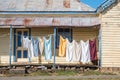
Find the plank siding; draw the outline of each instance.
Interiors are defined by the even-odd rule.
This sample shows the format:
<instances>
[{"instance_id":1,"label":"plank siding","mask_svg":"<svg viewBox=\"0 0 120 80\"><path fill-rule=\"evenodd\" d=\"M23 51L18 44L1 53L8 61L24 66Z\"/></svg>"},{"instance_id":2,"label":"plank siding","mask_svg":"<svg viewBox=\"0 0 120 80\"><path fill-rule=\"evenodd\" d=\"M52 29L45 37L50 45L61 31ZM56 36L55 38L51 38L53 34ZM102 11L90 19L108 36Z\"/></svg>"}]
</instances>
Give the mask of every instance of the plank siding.
<instances>
[{"instance_id":1,"label":"plank siding","mask_svg":"<svg viewBox=\"0 0 120 80\"><path fill-rule=\"evenodd\" d=\"M118 4L105 13L103 14L102 15L102 19L101 17L102 21L101 19L102 23L101 25L102 31L102 67L120 67L120 3L118 3Z\"/></svg>"},{"instance_id":2,"label":"plank siding","mask_svg":"<svg viewBox=\"0 0 120 80\"><path fill-rule=\"evenodd\" d=\"M6 28L4 29L2 28L2 29L0 29L0 63L9 63L9 47L10 45L9 45L9 33L10 33L10 30ZM13 56L12 56L12 61L13 61ZM14 39L14 38L13 38ZM14 41L14 40L13 40ZM13 54L12 54L13 55Z\"/></svg>"},{"instance_id":3,"label":"plank siding","mask_svg":"<svg viewBox=\"0 0 120 80\"><path fill-rule=\"evenodd\" d=\"M82 40L87 41L88 39L93 40L95 37L97 40L97 51L98 49L98 37L99 29L97 28L73 28L73 39L77 41L77 42L81 42L79 41Z\"/></svg>"}]
</instances>

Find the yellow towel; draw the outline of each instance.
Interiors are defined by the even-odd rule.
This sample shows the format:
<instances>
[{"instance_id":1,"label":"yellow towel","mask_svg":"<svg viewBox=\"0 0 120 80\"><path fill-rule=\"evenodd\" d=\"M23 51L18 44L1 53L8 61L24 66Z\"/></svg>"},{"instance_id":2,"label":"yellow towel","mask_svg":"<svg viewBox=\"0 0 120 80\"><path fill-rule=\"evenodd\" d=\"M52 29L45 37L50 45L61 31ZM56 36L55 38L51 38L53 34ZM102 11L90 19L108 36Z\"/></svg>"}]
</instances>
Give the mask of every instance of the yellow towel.
<instances>
[{"instance_id":1,"label":"yellow towel","mask_svg":"<svg viewBox=\"0 0 120 80\"><path fill-rule=\"evenodd\" d=\"M65 56L66 48L66 39L63 39L62 35L61 37L60 35L60 39L59 50L59 56L64 57Z\"/></svg>"}]
</instances>

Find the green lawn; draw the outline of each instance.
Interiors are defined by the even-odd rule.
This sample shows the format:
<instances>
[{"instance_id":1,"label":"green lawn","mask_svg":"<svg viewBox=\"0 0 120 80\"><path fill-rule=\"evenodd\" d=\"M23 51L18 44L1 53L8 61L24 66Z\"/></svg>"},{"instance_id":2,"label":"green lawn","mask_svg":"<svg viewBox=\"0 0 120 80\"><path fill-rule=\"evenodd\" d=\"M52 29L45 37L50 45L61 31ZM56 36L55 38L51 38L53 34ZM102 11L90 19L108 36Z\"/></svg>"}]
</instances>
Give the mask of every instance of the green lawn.
<instances>
[{"instance_id":1,"label":"green lawn","mask_svg":"<svg viewBox=\"0 0 120 80\"><path fill-rule=\"evenodd\" d=\"M94 71L90 70L92 71L87 71L83 72L74 70L65 70L67 71L61 70L57 70L55 71L40 71L34 72L30 74L26 74L32 76L53 76L51 75L59 76L60 75L69 76L73 75L72 76L78 75L76 76L81 76L94 75L117 75L113 73L105 73L98 71Z\"/></svg>"}]
</instances>

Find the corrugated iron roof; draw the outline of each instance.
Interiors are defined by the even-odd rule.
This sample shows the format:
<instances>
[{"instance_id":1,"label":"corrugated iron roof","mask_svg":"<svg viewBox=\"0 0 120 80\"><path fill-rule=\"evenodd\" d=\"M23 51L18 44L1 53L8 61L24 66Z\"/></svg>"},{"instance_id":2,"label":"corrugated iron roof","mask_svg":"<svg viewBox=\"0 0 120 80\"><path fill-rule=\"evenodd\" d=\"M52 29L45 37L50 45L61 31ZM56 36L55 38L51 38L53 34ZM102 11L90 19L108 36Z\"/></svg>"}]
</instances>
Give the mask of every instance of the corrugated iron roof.
<instances>
[{"instance_id":1,"label":"corrugated iron roof","mask_svg":"<svg viewBox=\"0 0 120 80\"><path fill-rule=\"evenodd\" d=\"M32 26L40 26L38 27L45 26L70 26L81 27L88 26L86 27L98 25L100 24L100 21L98 17L13 17L11 18L0 18L0 27L1 29L2 25L7 25L5 26L9 25L13 25L17 26L17 25Z\"/></svg>"},{"instance_id":2,"label":"corrugated iron roof","mask_svg":"<svg viewBox=\"0 0 120 80\"><path fill-rule=\"evenodd\" d=\"M92 11L96 10L87 5L83 3L78 0L0 0L0 11Z\"/></svg>"},{"instance_id":3,"label":"corrugated iron roof","mask_svg":"<svg viewBox=\"0 0 120 80\"><path fill-rule=\"evenodd\" d=\"M108 8L115 3L116 3L120 2L120 0L106 0L105 2L100 5L97 9L97 13L99 13L104 11Z\"/></svg>"}]
</instances>

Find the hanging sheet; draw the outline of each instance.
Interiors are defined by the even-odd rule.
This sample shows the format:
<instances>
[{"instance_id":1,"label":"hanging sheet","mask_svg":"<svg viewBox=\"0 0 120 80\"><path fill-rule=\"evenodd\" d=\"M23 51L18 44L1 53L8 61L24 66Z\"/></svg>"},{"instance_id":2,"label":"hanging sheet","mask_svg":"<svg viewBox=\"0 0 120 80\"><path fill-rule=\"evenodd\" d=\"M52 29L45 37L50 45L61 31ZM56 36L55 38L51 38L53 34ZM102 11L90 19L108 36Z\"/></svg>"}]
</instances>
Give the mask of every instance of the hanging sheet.
<instances>
[{"instance_id":1,"label":"hanging sheet","mask_svg":"<svg viewBox=\"0 0 120 80\"><path fill-rule=\"evenodd\" d=\"M44 47L45 53L45 60L50 61L52 58L52 35L49 36L51 37L47 40L45 36L44 39L44 43L45 49Z\"/></svg>"},{"instance_id":2,"label":"hanging sheet","mask_svg":"<svg viewBox=\"0 0 120 80\"><path fill-rule=\"evenodd\" d=\"M81 43L82 50L81 61L83 64L91 62L90 57L90 52L89 41L88 39L85 43L83 40L80 41Z\"/></svg>"},{"instance_id":3,"label":"hanging sheet","mask_svg":"<svg viewBox=\"0 0 120 80\"><path fill-rule=\"evenodd\" d=\"M41 55L42 55L44 48L44 39L40 38L38 38L39 42L39 50Z\"/></svg>"},{"instance_id":4,"label":"hanging sheet","mask_svg":"<svg viewBox=\"0 0 120 80\"><path fill-rule=\"evenodd\" d=\"M96 43L96 39L92 40L94 41L89 40L90 48L90 55L91 61L97 60L97 56Z\"/></svg>"},{"instance_id":5,"label":"hanging sheet","mask_svg":"<svg viewBox=\"0 0 120 80\"><path fill-rule=\"evenodd\" d=\"M75 42L75 49L76 51L74 55L75 56L74 61L80 62L81 58L82 50L81 49L81 45L79 41L79 43Z\"/></svg>"},{"instance_id":6,"label":"hanging sheet","mask_svg":"<svg viewBox=\"0 0 120 80\"><path fill-rule=\"evenodd\" d=\"M59 56L64 57L65 56L66 48L66 39L63 39L62 35L61 37L60 35L60 39L59 48Z\"/></svg>"},{"instance_id":7,"label":"hanging sheet","mask_svg":"<svg viewBox=\"0 0 120 80\"><path fill-rule=\"evenodd\" d=\"M38 39L34 39L32 38L33 50L35 58L36 57L38 57Z\"/></svg>"},{"instance_id":8,"label":"hanging sheet","mask_svg":"<svg viewBox=\"0 0 120 80\"><path fill-rule=\"evenodd\" d=\"M77 56L73 54L75 54L75 40L71 41L73 42L71 44L68 39L65 40L67 41L66 48L66 61L71 62L75 60L75 56Z\"/></svg>"},{"instance_id":9,"label":"hanging sheet","mask_svg":"<svg viewBox=\"0 0 120 80\"><path fill-rule=\"evenodd\" d=\"M22 37L23 47L28 49L28 57L31 58L29 57L34 57L33 46L31 39L30 41L28 37L24 38L26 37Z\"/></svg>"}]
</instances>

